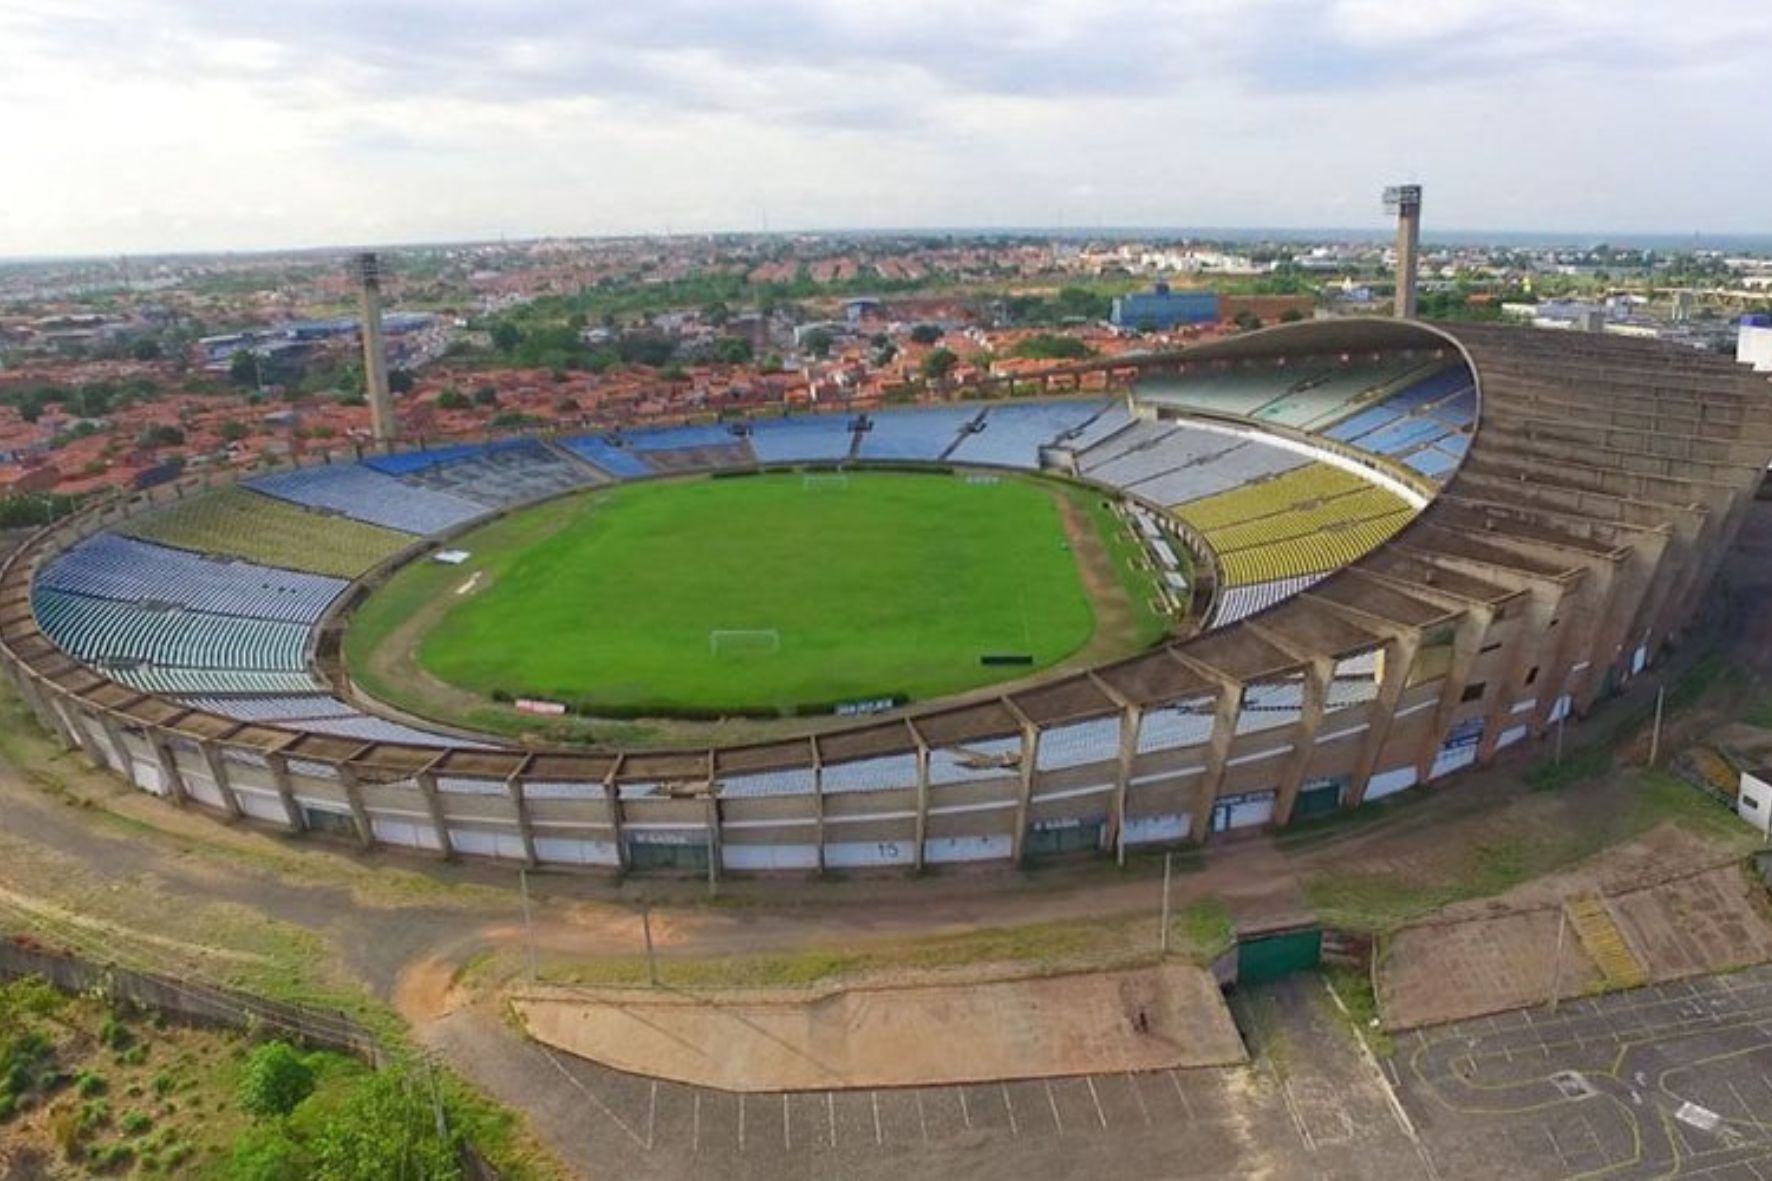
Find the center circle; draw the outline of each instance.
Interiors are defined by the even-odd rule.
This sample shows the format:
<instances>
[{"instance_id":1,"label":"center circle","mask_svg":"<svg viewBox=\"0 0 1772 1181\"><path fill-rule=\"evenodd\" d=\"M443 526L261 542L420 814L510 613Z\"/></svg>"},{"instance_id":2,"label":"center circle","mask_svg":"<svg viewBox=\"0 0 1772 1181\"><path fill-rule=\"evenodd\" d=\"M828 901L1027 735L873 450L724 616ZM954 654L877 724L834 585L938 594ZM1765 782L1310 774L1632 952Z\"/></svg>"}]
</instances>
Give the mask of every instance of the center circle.
<instances>
[{"instance_id":1,"label":"center circle","mask_svg":"<svg viewBox=\"0 0 1772 1181\"><path fill-rule=\"evenodd\" d=\"M1130 654L1164 638L1174 621L1162 612L1136 537L1102 493L1070 482L997 472L848 470L719 474L603 487L521 510L451 540L444 554L408 564L370 594L350 620L343 651L351 680L363 693L399 710L473 729L534 729L538 711L587 717L697 719L802 716L871 709L958 694L1073 662Z\"/></svg>"}]
</instances>

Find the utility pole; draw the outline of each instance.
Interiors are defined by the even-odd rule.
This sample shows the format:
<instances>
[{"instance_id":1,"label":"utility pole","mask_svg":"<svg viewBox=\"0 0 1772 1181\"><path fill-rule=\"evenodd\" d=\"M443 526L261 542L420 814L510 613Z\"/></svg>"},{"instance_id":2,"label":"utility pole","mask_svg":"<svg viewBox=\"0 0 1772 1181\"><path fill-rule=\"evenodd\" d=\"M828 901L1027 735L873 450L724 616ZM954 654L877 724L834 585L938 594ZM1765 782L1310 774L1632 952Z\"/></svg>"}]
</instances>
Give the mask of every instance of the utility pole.
<instances>
[{"instance_id":1,"label":"utility pole","mask_svg":"<svg viewBox=\"0 0 1772 1181\"><path fill-rule=\"evenodd\" d=\"M527 876L526 867L520 866L519 873L526 946L527 974L528 982L534 984L537 978L536 949L534 939L529 891L527 885Z\"/></svg>"},{"instance_id":2,"label":"utility pole","mask_svg":"<svg viewBox=\"0 0 1772 1181\"><path fill-rule=\"evenodd\" d=\"M1649 758L1649 764L1652 769L1658 760L1665 701L1665 682L1657 688L1656 705L1651 740L1651 748Z\"/></svg>"},{"instance_id":3,"label":"utility pole","mask_svg":"<svg viewBox=\"0 0 1772 1181\"><path fill-rule=\"evenodd\" d=\"M1172 868L1172 853L1166 852L1164 856L1164 867L1161 906L1160 949L1160 958L1166 958L1169 942L1170 887Z\"/></svg>"},{"instance_id":4,"label":"utility pole","mask_svg":"<svg viewBox=\"0 0 1772 1181\"><path fill-rule=\"evenodd\" d=\"M648 982L653 987L657 987L659 983L650 920L649 905L643 903L641 911L642 927L647 964Z\"/></svg>"},{"instance_id":5,"label":"utility pole","mask_svg":"<svg viewBox=\"0 0 1772 1181\"><path fill-rule=\"evenodd\" d=\"M1561 963L1566 932L1567 918L1566 904L1559 902L1559 922L1554 955L1552 984L1549 1008L1552 1013L1556 1011L1560 997L1560 985Z\"/></svg>"}]
</instances>

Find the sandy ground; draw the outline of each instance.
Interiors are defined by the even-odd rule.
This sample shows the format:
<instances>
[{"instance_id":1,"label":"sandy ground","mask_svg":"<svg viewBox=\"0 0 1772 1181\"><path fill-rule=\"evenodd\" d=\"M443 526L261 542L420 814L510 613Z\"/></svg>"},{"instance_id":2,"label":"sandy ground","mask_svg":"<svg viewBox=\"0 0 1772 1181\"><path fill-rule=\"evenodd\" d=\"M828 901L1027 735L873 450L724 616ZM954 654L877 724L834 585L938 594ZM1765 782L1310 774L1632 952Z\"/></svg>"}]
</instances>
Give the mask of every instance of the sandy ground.
<instances>
[{"instance_id":1,"label":"sandy ground","mask_svg":"<svg viewBox=\"0 0 1772 1181\"><path fill-rule=\"evenodd\" d=\"M1202 968L1172 967L986 983L821 991L750 990L692 994L660 989L528 990L512 1001L532 1036L559 1049L620 1069L728 1091L764 1092L916 1086L1235 1064L1244 1060L1244 1047L1215 982Z\"/></svg>"}]
</instances>

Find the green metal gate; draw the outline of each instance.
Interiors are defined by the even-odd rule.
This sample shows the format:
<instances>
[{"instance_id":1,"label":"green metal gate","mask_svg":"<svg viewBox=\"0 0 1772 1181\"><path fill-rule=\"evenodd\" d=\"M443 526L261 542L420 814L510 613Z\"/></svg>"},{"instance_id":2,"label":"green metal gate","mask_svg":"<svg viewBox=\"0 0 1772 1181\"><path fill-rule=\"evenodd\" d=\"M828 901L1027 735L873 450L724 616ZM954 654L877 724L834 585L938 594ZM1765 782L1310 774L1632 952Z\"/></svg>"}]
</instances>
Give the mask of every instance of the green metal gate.
<instances>
[{"instance_id":1,"label":"green metal gate","mask_svg":"<svg viewBox=\"0 0 1772 1181\"><path fill-rule=\"evenodd\" d=\"M1259 984L1284 978L1298 972L1315 969L1321 963L1322 933L1320 928L1313 927L1240 939L1238 946L1238 985Z\"/></svg>"},{"instance_id":2,"label":"green metal gate","mask_svg":"<svg viewBox=\"0 0 1772 1181\"><path fill-rule=\"evenodd\" d=\"M1102 822L1089 822L1065 827L1034 828L1028 831L1025 856L1036 857L1081 852L1093 852L1101 850Z\"/></svg>"},{"instance_id":3,"label":"green metal gate","mask_svg":"<svg viewBox=\"0 0 1772 1181\"><path fill-rule=\"evenodd\" d=\"M1295 802L1292 817L1294 821L1304 820L1331 814L1339 808L1342 802L1343 780L1331 779L1314 784L1306 785L1299 793Z\"/></svg>"},{"instance_id":4,"label":"green metal gate","mask_svg":"<svg viewBox=\"0 0 1772 1181\"><path fill-rule=\"evenodd\" d=\"M637 871L651 870L706 873L709 862L709 846L705 843L686 843L680 844L629 840L630 868Z\"/></svg>"}]
</instances>

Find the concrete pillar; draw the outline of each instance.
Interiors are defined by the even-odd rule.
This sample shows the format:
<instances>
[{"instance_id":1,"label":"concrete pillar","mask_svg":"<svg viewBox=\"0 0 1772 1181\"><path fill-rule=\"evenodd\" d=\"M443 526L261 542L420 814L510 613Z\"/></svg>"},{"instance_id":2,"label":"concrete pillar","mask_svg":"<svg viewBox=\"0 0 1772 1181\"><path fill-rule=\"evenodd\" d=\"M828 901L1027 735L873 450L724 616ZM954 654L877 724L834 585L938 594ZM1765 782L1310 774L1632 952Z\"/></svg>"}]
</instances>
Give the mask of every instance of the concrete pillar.
<instances>
[{"instance_id":1,"label":"concrete pillar","mask_svg":"<svg viewBox=\"0 0 1772 1181\"><path fill-rule=\"evenodd\" d=\"M1137 740L1143 712L1136 706L1128 706L1122 714L1115 788L1112 805L1111 820L1117 865L1124 866L1126 852L1125 829L1126 810L1137 747Z\"/></svg>"},{"instance_id":2,"label":"concrete pillar","mask_svg":"<svg viewBox=\"0 0 1772 1181\"><path fill-rule=\"evenodd\" d=\"M273 753L265 756L276 790L285 812L289 828L293 832L305 832L307 827L297 800L294 796L287 758L281 754Z\"/></svg>"},{"instance_id":3,"label":"concrete pillar","mask_svg":"<svg viewBox=\"0 0 1772 1181\"><path fill-rule=\"evenodd\" d=\"M340 763L337 768L340 782L356 828L361 846L366 850L374 847L375 839L372 822L362 801L360 782L355 770L347 764Z\"/></svg>"},{"instance_id":4,"label":"concrete pillar","mask_svg":"<svg viewBox=\"0 0 1772 1181\"><path fill-rule=\"evenodd\" d=\"M210 775L216 786L230 820L239 820L242 815L242 809L231 784L231 776L219 751L213 742L200 740L198 747Z\"/></svg>"},{"instance_id":5,"label":"concrete pillar","mask_svg":"<svg viewBox=\"0 0 1772 1181\"><path fill-rule=\"evenodd\" d=\"M162 781L168 796L177 806L184 807L188 801L188 791L174 754L164 734L157 731L147 733L148 742L154 753Z\"/></svg>"},{"instance_id":6,"label":"concrete pillar","mask_svg":"<svg viewBox=\"0 0 1772 1181\"><path fill-rule=\"evenodd\" d=\"M1021 756L1012 837L1011 860L1014 865L1021 866L1023 860L1031 801L1031 791L1037 758L1039 731L1030 724L1023 724L1021 738Z\"/></svg>"},{"instance_id":7,"label":"concrete pillar","mask_svg":"<svg viewBox=\"0 0 1772 1181\"><path fill-rule=\"evenodd\" d=\"M930 751L926 743L918 736L916 758L916 805L914 827L914 870L920 874L925 868L930 800Z\"/></svg>"},{"instance_id":8,"label":"concrete pillar","mask_svg":"<svg viewBox=\"0 0 1772 1181\"><path fill-rule=\"evenodd\" d=\"M445 860L453 860L455 856L454 844L449 832L446 817L436 776L431 771L424 771L415 776L415 782L425 801L439 844L439 856Z\"/></svg>"},{"instance_id":9,"label":"concrete pillar","mask_svg":"<svg viewBox=\"0 0 1772 1181\"><path fill-rule=\"evenodd\" d=\"M1276 828L1290 823L1293 808L1314 752L1315 741L1325 713L1328 689L1333 677L1335 661L1331 659L1317 659L1307 668L1304 678L1304 693L1300 720L1292 727L1294 748L1281 772L1273 824Z\"/></svg>"},{"instance_id":10,"label":"concrete pillar","mask_svg":"<svg viewBox=\"0 0 1772 1181\"><path fill-rule=\"evenodd\" d=\"M1356 808L1363 802L1370 778L1375 772L1401 699L1421 646L1421 636L1417 631L1397 636L1385 645L1382 666L1383 675L1378 687L1378 694L1368 709L1368 728L1355 768L1348 796L1348 808Z\"/></svg>"},{"instance_id":11,"label":"concrete pillar","mask_svg":"<svg viewBox=\"0 0 1772 1181\"><path fill-rule=\"evenodd\" d=\"M1191 835L1196 842L1203 843L1209 839L1211 816L1226 770L1229 750L1235 737L1235 728L1242 702L1243 684L1227 678L1221 678L1211 737L1208 746L1208 762L1198 791Z\"/></svg>"},{"instance_id":12,"label":"concrete pillar","mask_svg":"<svg viewBox=\"0 0 1772 1181\"><path fill-rule=\"evenodd\" d=\"M523 846L526 864L533 867L539 864L534 835L520 770L507 779L506 788L512 807L519 836ZM528 765L527 759L524 766Z\"/></svg>"}]
</instances>

